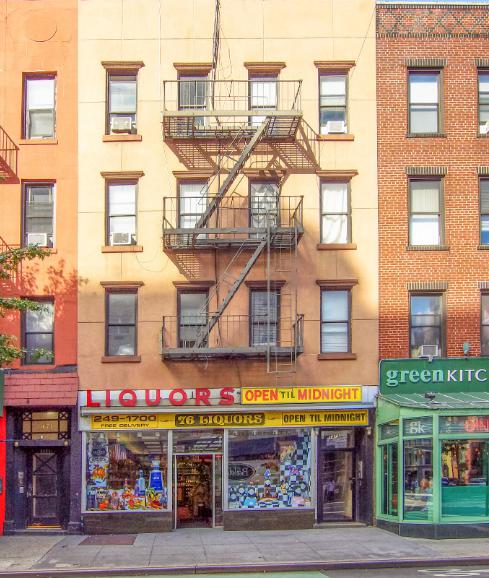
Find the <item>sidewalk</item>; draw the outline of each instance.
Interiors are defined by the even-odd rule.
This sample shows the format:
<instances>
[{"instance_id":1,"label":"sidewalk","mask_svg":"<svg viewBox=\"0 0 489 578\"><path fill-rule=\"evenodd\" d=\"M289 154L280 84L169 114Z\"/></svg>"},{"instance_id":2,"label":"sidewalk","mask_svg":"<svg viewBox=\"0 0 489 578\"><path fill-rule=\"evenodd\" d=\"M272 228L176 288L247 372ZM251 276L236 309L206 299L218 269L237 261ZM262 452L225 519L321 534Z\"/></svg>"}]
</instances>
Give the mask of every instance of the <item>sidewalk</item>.
<instances>
[{"instance_id":1,"label":"sidewalk","mask_svg":"<svg viewBox=\"0 0 489 578\"><path fill-rule=\"evenodd\" d=\"M218 529L184 530L168 533L113 536L90 536L72 535L63 537L35 535L0 536L0 576L10 576L27 571L51 571L48 575L55 575L59 571L79 571L86 569L107 571L134 569L140 572L154 569L155 573L170 569L182 572L208 571L212 569L246 570L283 569L292 563L306 569L353 567L370 567L420 563L427 565L456 563L489 564L489 539L451 540L442 541L405 538L371 527L329 527L312 530L252 532L224 532Z\"/></svg>"}]
</instances>

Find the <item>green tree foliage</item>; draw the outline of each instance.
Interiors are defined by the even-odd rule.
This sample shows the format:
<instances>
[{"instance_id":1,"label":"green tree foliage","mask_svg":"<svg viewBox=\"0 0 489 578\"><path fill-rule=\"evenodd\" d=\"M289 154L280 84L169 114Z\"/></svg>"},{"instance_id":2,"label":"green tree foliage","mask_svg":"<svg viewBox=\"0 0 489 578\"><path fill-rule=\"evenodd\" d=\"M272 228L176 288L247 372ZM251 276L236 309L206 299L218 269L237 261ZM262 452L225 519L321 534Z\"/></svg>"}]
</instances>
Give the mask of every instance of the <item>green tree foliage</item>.
<instances>
[{"instance_id":1,"label":"green tree foliage","mask_svg":"<svg viewBox=\"0 0 489 578\"><path fill-rule=\"evenodd\" d=\"M0 281L7 281L15 277L19 269L23 262L30 261L37 259L44 259L50 252L35 245L30 245L26 247L14 248L9 248L0 252ZM0 294L0 317L4 317L9 311L18 311L23 312L29 310L34 311L43 309L42 303L23 298L5 296ZM0 367L11 364L14 360L23 357L24 351L15 344L15 337L0 332ZM49 355L51 352L41 351L37 351L36 355Z\"/></svg>"}]
</instances>

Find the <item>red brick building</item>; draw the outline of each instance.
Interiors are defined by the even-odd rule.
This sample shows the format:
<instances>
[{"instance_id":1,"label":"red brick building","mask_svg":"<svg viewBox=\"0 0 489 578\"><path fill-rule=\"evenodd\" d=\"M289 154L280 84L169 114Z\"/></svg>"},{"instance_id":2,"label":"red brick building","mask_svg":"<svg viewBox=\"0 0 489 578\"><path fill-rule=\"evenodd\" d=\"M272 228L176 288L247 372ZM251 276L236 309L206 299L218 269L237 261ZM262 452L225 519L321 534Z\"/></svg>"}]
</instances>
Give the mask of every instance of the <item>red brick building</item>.
<instances>
[{"instance_id":1,"label":"red brick building","mask_svg":"<svg viewBox=\"0 0 489 578\"><path fill-rule=\"evenodd\" d=\"M377 8L377 78L380 271L380 358L418 357L421 345L438 345L440 356L463 356L464 343L469 344L471 356L489 355L489 274L489 131L489 7L480 5L446 5L379 2Z\"/></svg>"}]
</instances>

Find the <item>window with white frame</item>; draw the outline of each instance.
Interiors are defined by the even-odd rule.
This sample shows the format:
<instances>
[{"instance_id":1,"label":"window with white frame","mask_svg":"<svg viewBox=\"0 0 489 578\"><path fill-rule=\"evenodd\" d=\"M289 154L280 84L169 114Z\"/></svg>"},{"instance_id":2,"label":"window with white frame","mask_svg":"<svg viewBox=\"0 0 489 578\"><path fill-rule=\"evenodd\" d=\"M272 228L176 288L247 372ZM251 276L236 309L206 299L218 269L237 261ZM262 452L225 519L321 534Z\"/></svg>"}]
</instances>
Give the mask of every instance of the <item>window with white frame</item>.
<instances>
[{"instance_id":1,"label":"window with white frame","mask_svg":"<svg viewBox=\"0 0 489 578\"><path fill-rule=\"evenodd\" d=\"M24 126L23 131L25 139L46 139L55 137L55 94L56 78L53 74L52 76L26 76L24 82Z\"/></svg>"},{"instance_id":2,"label":"window with white frame","mask_svg":"<svg viewBox=\"0 0 489 578\"><path fill-rule=\"evenodd\" d=\"M479 182L480 200L480 245L489 245L489 178L480 178Z\"/></svg>"},{"instance_id":3,"label":"window with white frame","mask_svg":"<svg viewBox=\"0 0 489 578\"><path fill-rule=\"evenodd\" d=\"M441 121L440 112L440 71L409 71L409 133L414 134L435 134L440 132Z\"/></svg>"},{"instance_id":4,"label":"window with white frame","mask_svg":"<svg viewBox=\"0 0 489 578\"><path fill-rule=\"evenodd\" d=\"M30 300L36 302L38 306L36 309L28 310L23 313L23 348L25 352L23 360L23 364L51 364L54 360L54 299L36 299L30 298Z\"/></svg>"},{"instance_id":5,"label":"window with white frame","mask_svg":"<svg viewBox=\"0 0 489 578\"><path fill-rule=\"evenodd\" d=\"M120 245L135 245L137 242L136 227L137 181L109 181L107 184L107 236L106 243L111 246Z\"/></svg>"},{"instance_id":6,"label":"window with white frame","mask_svg":"<svg viewBox=\"0 0 489 578\"><path fill-rule=\"evenodd\" d=\"M410 246L429 245L440 245L443 241L442 195L442 181L439 179L409 179L409 204L410 208L409 239Z\"/></svg>"},{"instance_id":7,"label":"window with white frame","mask_svg":"<svg viewBox=\"0 0 489 578\"><path fill-rule=\"evenodd\" d=\"M443 343L442 294L436 293L428 293L426 294L410 294L410 357L419 357L421 345L437 345L439 354L443 353Z\"/></svg>"},{"instance_id":8,"label":"window with white frame","mask_svg":"<svg viewBox=\"0 0 489 578\"><path fill-rule=\"evenodd\" d=\"M328 244L345 244L351 242L351 222L350 205L349 182L321 182L321 243Z\"/></svg>"},{"instance_id":9,"label":"window with white frame","mask_svg":"<svg viewBox=\"0 0 489 578\"><path fill-rule=\"evenodd\" d=\"M179 193L178 202L178 217L179 221L178 226L181 228L194 228L206 210L208 201L208 185L207 181L181 181L178 186Z\"/></svg>"},{"instance_id":10,"label":"window with white frame","mask_svg":"<svg viewBox=\"0 0 489 578\"><path fill-rule=\"evenodd\" d=\"M55 187L54 183L24 183L23 187L24 197L24 245L37 245L41 247L54 247L54 195Z\"/></svg>"},{"instance_id":11,"label":"window with white frame","mask_svg":"<svg viewBox=\"0 0 489 578\"><path fill-rule=\"evenodd\" d=\"M320 119L320 134L347 133L347 73L321 73L319 79L319 97Z\"/></svg>"},{"instance_id":12,"label":"window with white frame","mask_svg":"<svg viewBox=\"0 0 489 578\"><path fill-rule=\"evenodd\" d=\"M252 75L249 79L249 84L250 106L253 109L276 109L278 102L278 90L277 75ZM253 126L258 126L266 118L263 116L253 116L250 121Z\"/></svg>"},{"instance_id":13,"label":"window with white frame","mask_svg":"<svg viewBox=\"0 0 489 578\"><path fill-rule=\"evenodd\" d=\"M489 70L485 71L479 71L478 76L478 91L479 113L479 134L489 135Z\"/></svg>"},{"instance_id":14,"label":"window with white frame","mask_svg":"<svg viewBox=\"0 0 489 578\"><path fill-rule=\"evenodd\" d=\"M321 353L346 353L350 351L351 336L350 338L351 328L350 307L351 291L348 289L331 289L323 288L321 291Z\"/></svg>"},{"instance_id":15,"label":"window with white frame","mask_svg":"<svg viewBox=\"0 0 489 578\"><path fill-rule=\"evenodd\" d=\"M137 134L137 74L133 73L125 73L111 70L108 74L108 100L106 134Z\"/></svg>"}]
</instances>

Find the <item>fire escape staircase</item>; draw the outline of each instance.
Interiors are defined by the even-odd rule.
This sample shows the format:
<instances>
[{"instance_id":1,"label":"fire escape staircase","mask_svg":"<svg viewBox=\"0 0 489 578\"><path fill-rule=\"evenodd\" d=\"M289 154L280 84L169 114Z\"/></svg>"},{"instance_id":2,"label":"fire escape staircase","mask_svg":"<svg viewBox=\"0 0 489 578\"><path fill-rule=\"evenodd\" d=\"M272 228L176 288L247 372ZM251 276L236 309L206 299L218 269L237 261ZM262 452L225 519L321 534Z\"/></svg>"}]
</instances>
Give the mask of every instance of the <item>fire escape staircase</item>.
<instances>
[{"instance_id":1,"label":"fire escape staircase","mask_svg":"<svg viewBox=\"0 0 489 578\"><path fill-rule=\"evenodd\" d=\"M221 201L229 190L255 148L264 136L270 123L270 118L266 117L263 121L257 128L253 136L244 148L216 194L196 224L194 229L198 229L206 226L210 218L218 208ZM193 235L192 244L193 246L197 238L197 233Z\"/></svg>"},{"instance_id":2,"label":"fire escape staircase","mask_svg":"<svg viewBox=\"0 0 489 578\"><path fill-rule=\"evenodd\" d=\"M17 167L18 147L9 136L5 130L0 125L0 184L11 183L17 181Z\"/></svg>"}]
</instances>

